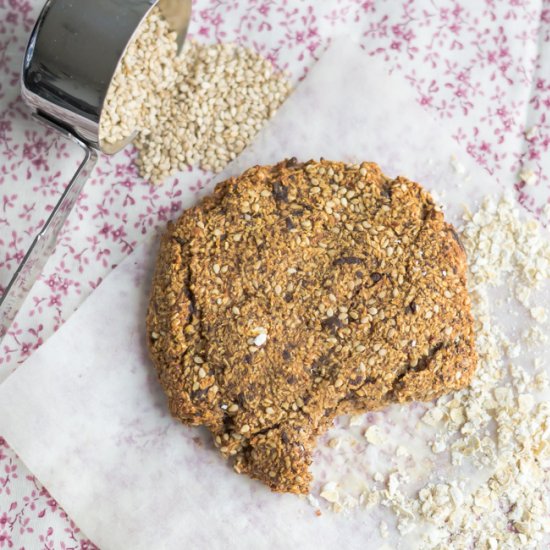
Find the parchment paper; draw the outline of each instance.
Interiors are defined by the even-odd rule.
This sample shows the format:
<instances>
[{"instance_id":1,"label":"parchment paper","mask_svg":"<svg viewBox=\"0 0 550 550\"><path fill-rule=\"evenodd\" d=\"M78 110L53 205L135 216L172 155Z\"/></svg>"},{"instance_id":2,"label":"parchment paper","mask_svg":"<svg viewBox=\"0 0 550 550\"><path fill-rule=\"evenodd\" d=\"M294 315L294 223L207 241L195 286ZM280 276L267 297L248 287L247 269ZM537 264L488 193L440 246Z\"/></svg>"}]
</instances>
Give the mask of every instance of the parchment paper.
<instances>
[{"instance_id":1,"label":"parchment paper","mask_svg":"<svg viewBox=\"0 0 550 550\"><path fill-rule=\"evenodd\" d=\"M0 432L87 535L103 549L331 548L394 548L397 544L394 531L384 543L376 530L382 513L358 510L348 514L323 513L319 518L306 500L295 496L271 494L263 485L236 474L222 460L203 431L179 425L165 413L165 402L144 349L144 321L150 275L158 243L148 240L115 270L64 327L0 387ZM464 174L456 174L449 159L456 149L443 121L434 122L415 102L408 85L387 75L383 67L352 43L343 40L333 45L253 146L226 171L234 174L253 164L275 162L287 156L377 161L390 176L402 173L425 184L449 205L449 217L456 220L462 201L472 205L477 195L498 191L489 177L464 157ZM396 407L391 411L398 443L415 442L415 407ZM331 469L329 449L317 453L315 471L320 479ZM427 476L434 463L427 461L417 474ZM414 543L414 533L400 546L404 548ZM372 461L384 461L383 455L373 455Z\"/></svg>"}]
</instances>

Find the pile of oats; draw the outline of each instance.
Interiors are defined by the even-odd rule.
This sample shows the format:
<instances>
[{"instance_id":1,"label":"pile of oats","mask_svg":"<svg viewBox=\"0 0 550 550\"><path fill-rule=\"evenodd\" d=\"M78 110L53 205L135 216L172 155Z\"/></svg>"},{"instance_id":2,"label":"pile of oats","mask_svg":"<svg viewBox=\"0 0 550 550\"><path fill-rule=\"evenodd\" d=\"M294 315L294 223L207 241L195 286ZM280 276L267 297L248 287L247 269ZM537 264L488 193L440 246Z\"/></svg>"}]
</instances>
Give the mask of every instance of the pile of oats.
<instances>
[{"instance_id":1,"label":"pile of oats","mask_svg":"<svg viewBox=\"0 0 550 550\"><path fill-rule=\"evenodd\" d=\"M336 509L381 505L394 513L395 526L402 535L410 534L408 540L417 540L416 547L433 549L500 548L539 548L550 532L550 413L547 348L549 331L547 306L550 289L550 244L534 220L523 221L511 198L487 198L475 213L466 213L460 234L470 260L470 288L476 325L479 368L469 388L441 398L421 415L408 448L402 440L391 443L372 426L361 432L369 444L365 447L355 439L350 443L372 460L372 447L383 446L389 470L374 473L358 494L344 479L330 481L319 488L320 502L312 497L311 504L322 507L323 500ZM381 538L389 537L387 521L380 521L379 529ZM334 448L345 444L333 439L328 444ZM428 442L415 445L426 449L414 450L414 439ZM356 426L361 423L352 416L348 426ZM423 481L418 485L413 482L414 477Z\"/></svg>"},{"instance_id":2,"label":"pile of oats","mask_svg":"<svg viewBox=\"0 0 550 550\"><path fill-rule=\"evenodd\" d=\"M135 144L139 152L138 165L141 176L155 183L160 183L173 173L196 165L205 170L219 172L246 147L289 95L291 88L285 77L276 71L269 61L253 51L233 44L201 45L191 41L186 42L181 54L177 54L176 36L162 17L158 8L154 8L143 24L137 37L130 45L115 75L107 97L100 125L100 138L104 143L113 144L137 134Z\"/></svg>"}]
</instances>

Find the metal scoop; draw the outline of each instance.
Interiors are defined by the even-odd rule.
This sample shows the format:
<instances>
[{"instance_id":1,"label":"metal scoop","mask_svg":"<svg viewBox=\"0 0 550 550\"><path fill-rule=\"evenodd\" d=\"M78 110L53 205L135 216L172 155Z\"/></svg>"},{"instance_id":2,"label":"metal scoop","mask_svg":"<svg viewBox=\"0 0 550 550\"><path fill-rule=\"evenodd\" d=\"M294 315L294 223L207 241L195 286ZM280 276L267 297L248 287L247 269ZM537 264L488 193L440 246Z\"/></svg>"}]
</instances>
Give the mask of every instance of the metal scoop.
<instances>
[{"instance_id":1,"label":"metal scoop","mask_svg":"<svg viewBox=\"0 0 550 550\"><path fill-rule=\"evenodd\" d=\"M16 271L0 301L0 340L5 335L33 284L55 247L57 236L76 201L97 160L97 150L113 155L135 138L136 131L126 139L114 144L100 143L99 130L102 111L111 81L127 47L147 14L157 3L171 28L177 33L179 49L183 45L191 13L191 0L47 0L32 32L25 54L21 82L23 99L31 108L36 119L66 136L81 147L84 153L82 162Z\"/></svg>"}]
</instances>

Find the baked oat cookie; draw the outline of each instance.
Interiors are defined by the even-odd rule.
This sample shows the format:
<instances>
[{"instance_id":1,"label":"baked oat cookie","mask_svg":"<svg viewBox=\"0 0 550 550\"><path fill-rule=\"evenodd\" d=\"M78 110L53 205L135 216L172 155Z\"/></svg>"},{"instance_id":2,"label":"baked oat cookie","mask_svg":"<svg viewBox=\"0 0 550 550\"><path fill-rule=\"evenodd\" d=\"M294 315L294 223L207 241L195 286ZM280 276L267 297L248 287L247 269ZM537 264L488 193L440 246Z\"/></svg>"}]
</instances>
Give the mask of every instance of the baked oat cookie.
<instances>
[{"instance_id":1,"label":"baked oat cookie","mask_svg":"<svg viewBox=\"0 0 550 550\"><path fill-rule=\"evenodd\" d=\"M392 402L428 400L468 385L476 365L473 325L466 285L466 255L455 232L423 187L402 177L388 179L375 164L348 165L329 161L298 163L293 159L274 166L255 167L219 185L213 194L170 226L162 241L147 320L149 349L173 415L188 425L207 425L224 457L233 457L235 469L260 480L276 491L307 493L311 477L308 469L316 437L327 429L337 415L378 409Z\"/></svg>"}]
</instances>

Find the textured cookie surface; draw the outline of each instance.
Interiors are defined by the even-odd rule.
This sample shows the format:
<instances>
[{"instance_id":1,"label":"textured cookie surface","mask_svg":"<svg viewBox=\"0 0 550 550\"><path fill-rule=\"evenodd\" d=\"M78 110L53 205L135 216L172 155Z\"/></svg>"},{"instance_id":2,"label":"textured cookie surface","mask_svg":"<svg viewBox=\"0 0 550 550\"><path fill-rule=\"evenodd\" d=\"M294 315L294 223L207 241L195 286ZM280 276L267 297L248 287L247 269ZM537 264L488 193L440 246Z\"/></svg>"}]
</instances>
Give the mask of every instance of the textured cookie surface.
<instances>
[{"instance_id":1,"label":"textured cookie surface","mask_svg":"<svg viewBox=\"0 0 550 550\"><path fill-rule=\"evenodd\" d=\"M466 286L466 257L456 234L423 187L400 177L389 180L375 164L348 165L329 161L298 163L293 159L274 166L256 167L219 185L213 194L170 226L162 240L147 320L147 336L150 352L173 415L186 424L208 426L222 455L234 458L234 468L262 481L274 490L307 493L311 477L309 467L316 437L330 426L336 415L377 409L390 403L432 399L468 384L476 366L472 317Z\"/></svg>"}]
</instances>

